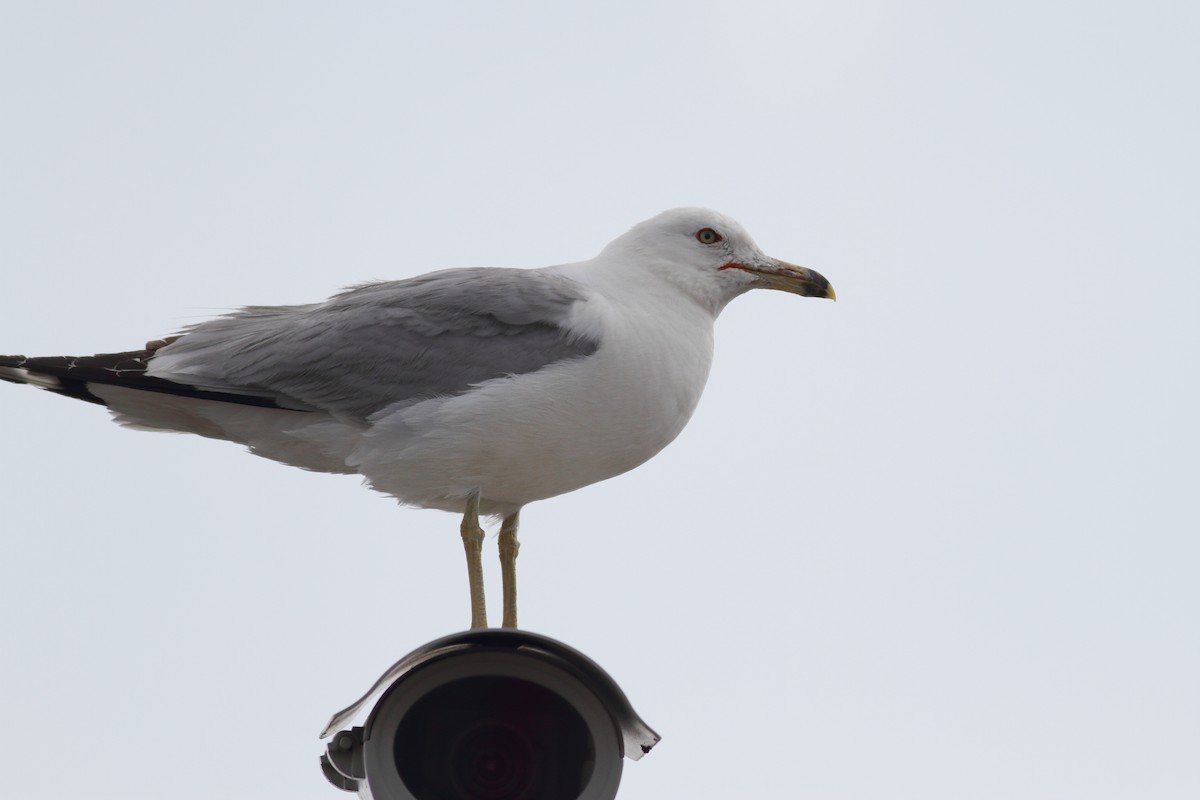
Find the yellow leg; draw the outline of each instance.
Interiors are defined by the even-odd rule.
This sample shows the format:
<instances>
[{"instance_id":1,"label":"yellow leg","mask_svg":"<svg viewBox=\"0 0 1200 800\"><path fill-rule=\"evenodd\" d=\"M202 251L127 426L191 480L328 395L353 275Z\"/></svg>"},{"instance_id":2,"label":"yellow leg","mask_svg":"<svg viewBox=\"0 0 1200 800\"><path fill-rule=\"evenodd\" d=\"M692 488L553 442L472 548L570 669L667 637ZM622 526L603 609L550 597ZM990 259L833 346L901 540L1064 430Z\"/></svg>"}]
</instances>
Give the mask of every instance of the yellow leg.
<instances>
[{"instance_id":1,"label":"yellow leg","mask_svg":"<svg viewBox=\"0 0 1200 800\"><path fill-rule=\"evenodd\" d=\"M487 628L483 573L481 556L484 531L479 523L479 498L476 493L469 498L460 528L466 554L470 586L471 616L471 629Z\"/></svg>"},{"instance_id":2,"label":"yellow leg","mask_svg":"<svg viewBox=\"0 0 1200 800\"><path fill-rule=\"evenodd\" d=\"M520 547L517 537L518 521L519 512L515 512L503 520L498 540L502 574L503 602L503 619L502 626L508 628L517 628L516 560Z\"/></svg>"}]
</instances>

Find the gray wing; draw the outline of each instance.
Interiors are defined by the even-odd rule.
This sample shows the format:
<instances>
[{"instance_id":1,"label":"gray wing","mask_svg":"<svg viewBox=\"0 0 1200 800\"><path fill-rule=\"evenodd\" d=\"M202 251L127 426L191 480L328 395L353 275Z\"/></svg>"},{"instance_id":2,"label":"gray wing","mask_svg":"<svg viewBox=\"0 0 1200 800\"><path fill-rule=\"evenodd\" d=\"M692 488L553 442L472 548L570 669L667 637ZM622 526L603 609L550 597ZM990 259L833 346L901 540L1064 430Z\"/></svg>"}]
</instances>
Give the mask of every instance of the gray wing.
<instances>
[{"instance_id":1,"label":"gray wing","mask_svg":"<svg viewBox=\"0 0 1200 800\"><path fill-rule=\"evenodd\" d=\"M373 283L349 289L323 303L299 306L251 307L189 329L182 337L156 352L147 374L207 391L268 398L285 407L322 410L365 417L395 403L463 393L470 385L505 375L532 372L559 361L591 355L600 343L563 328L571 307L588 296L588 291L574 280L543 270L497 269L451 269L401 281Z\"/></svg>"}]
</instances>

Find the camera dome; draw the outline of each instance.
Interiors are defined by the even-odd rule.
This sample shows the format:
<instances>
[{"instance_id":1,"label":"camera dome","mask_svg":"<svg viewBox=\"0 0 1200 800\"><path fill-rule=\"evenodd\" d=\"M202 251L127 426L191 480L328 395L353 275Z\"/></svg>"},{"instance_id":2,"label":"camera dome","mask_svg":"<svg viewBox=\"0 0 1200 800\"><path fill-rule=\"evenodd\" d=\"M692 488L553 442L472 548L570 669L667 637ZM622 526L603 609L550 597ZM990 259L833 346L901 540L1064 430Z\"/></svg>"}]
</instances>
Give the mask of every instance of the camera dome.
<instances>
[{"instance_id":1,"label":"camera dome","mask_svg":"<svg viewBox=\"0 0 1200 800\"><path fill-rule=\"evenodd\" d=\"M556 640L525 632L503 629L472 631L431 642L398 662L359 702L335 716L322 736L345 724L376 695L380 696L363 727L340 731L333 738L321 763L333 785L372 800L610 800L616 796L625 754L639 759L659 738L634 712L616 683L589 658Z\"/></svg>"}]
</instances>

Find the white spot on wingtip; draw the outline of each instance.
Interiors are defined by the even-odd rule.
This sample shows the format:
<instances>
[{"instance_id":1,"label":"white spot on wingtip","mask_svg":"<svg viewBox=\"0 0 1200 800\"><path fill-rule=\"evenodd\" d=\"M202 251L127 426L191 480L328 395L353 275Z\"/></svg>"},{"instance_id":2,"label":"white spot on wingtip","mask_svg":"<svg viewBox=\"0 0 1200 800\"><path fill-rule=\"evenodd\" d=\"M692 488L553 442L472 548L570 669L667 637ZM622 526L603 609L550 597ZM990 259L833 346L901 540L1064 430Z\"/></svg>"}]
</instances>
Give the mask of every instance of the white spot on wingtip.
<instances>
[{"instance_id":1,"label":"white spot on wingtip","mask_svg":"<svg viewBox=\"0 0 1200 800\"><path fill-rule=\"evenodd\" d=\"M32 372L24 368L16 367L0 367L0 376L5 379L38 387L43 389L56 390L60 389L62 385L58 378L40 373Z\"/></svg>"}]
</instances>

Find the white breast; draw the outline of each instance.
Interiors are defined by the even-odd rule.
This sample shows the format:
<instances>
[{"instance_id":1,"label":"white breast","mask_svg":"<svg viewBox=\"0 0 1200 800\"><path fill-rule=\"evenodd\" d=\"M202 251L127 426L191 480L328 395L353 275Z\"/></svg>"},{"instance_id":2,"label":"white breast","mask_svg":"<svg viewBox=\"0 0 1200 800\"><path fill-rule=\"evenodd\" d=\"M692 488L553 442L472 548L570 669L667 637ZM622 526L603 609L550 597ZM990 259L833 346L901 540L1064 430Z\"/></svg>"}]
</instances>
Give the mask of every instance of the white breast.
<instances>
[{"instance_id":1,"label":"white breast","mask_svg":"<svg viewBox=\"0 0 1200 800\"><path fill-rule=\"evenodd\" d=\"M698 306L660 303L652 295L626 296L617 305L601 296L580 305L573 325L601 336L601 347L588 358L553 365L537 372L487 381L474 391L456 397L431 400L377 417L348 460L378 489L410 504L460 512L465 496L478 489L484 514L508 514L526 503L577 489L632 469L656 454L679 434L694 410L707 378L713 350L713 317Z\"/></svg>"}]
</instances>

